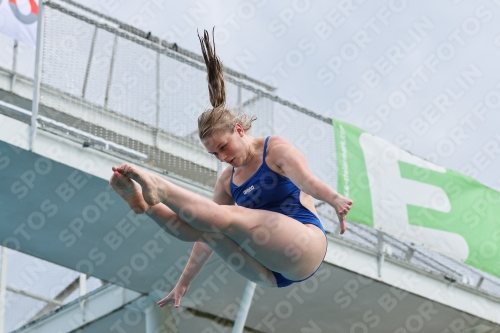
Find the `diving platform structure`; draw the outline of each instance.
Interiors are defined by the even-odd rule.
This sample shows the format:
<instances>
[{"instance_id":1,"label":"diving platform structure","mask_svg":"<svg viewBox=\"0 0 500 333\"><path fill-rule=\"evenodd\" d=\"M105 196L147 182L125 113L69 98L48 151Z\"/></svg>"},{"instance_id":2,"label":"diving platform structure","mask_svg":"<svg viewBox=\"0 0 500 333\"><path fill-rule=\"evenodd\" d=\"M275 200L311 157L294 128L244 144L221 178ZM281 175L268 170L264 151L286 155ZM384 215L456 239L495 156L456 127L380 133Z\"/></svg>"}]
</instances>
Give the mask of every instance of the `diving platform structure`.
<instances>
[{"instance_id":1,"label":"diving platform structure","mask_svg":"<svg viewBox=\"0 0 500 333\"><path fill-rule=\"evenodd\" d=\"M150 109L149 122L120 110L120 99L127 101L128 95L113 96L114 68L120 67L116 37L128 43L136 43L152 52L154 61L163 62L154 53L175 59L181 69L189 65L201 72L202 64L199 57L113 21L109 18L95 18L98 13L82 14L82 8L70 9L56 3L47 6L58 21L63 16L89 26L89 60L96 55L101 31L119 36L111 38L110 50L103 94L89 98L80 88L91 89L92 66L84 65L82 83L73 82L70 90L53 84L50 68L44 68L35 136L31 136L33 79L10 68L0 67L0 173L2 188L0 195L0 241L3 246L99 279L104 285L70 302L13 288L5 282L6 264L0 276L0 298L8 290L46 302L45 310L16 329L16 333L39 332L235 332L238 325L240 332L365 332L381 333L430 332L476 333L500 331L500 280L478 270L383 233L354 223L348 223L348 233L339 236L333 211L320 203L316 204L328 232L328 251L321 269L310 279L283 289L271 289L252 286L214 255L193 283L178 309L170 307L160 308L154 305L173 288L187 261L192 245L173 238L145 215L135 215L108 185L112 165L128 162L138 164L193 192L210 198L217 174L222 168L197 142L191 125L178 122L173 128L160 124L166 110ZM264 119L271 119L261 126L256 122L254 135L268 133L273 122L280 123L285 119L292 119L288 129L275 128L300 148L302 139L294 135L296 128L314 120L316 128L330 133L323 140L334 137L331 123L311 111L275 96L270 88L234 72L228 72L227 76L236 96L235 104L261 112ZM173 108L171 119L190 110L189 98L170 104L168 91L164 97L157 93L147 97ZM313 172L326 174L313 157L316 151L307 149ZM45 46L45 61L57 59ZM324 180L335 186L335 175ZM335 159L334 147L329 147L328 154ZM179 77L176 66L167 70ZM66 288L76 288L76 282ZM10 310L4 307L4 316Z\"/></svg>"}]
</instances>

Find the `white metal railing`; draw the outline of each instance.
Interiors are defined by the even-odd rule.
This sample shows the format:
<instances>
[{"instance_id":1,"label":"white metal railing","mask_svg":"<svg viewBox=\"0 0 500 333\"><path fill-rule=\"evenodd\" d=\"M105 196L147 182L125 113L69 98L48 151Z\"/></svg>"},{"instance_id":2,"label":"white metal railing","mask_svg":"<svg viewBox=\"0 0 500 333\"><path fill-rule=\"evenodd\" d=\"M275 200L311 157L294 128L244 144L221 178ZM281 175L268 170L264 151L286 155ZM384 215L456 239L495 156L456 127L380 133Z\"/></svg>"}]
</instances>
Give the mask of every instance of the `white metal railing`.
<instances>
[{"instance_id":1,"label":"white metal railing","mask_svg":"<svg viewBox=\"0 0 500 333\"><path fill-rule=\"evenodd\" d=\"M139 160L143 160L147 159L147 155L124 146L104 139L102 138L67 125L44 116L37 116L35 126L37 128L41 125L49 125L54 128L59 130L60 132L85 140L86 146L93 145L99 145L108 150L113 150L136 159ZM0 107L13 113L22 116L26 116L33 119L32 112L30 112L14 105L0 101Z\"/></svg>"}]
</instances>

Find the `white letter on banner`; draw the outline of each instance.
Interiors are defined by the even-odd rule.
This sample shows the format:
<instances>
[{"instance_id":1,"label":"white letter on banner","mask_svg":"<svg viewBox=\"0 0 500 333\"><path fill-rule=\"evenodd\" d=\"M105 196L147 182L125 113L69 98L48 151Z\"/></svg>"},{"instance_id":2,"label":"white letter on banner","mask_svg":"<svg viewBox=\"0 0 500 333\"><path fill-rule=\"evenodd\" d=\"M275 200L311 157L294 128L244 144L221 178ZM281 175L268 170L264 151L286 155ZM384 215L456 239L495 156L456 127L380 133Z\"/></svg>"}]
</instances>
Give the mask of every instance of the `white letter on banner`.
<instances>
[{"instance_id":1,"label":"white letter on banner","mask_svg":"<svg viewBox=\"0 0 500 333\"><path fill-rule=\"evenodd\" d=\"M466 240L460 234L409 224L407 205L411 205L435 210L446 213L450 212L451 206L448 196L442 188L413 180L402 178L398 162L400 161L441 173L445 173L446 169L428 162L401 149L380 138L364 132L359 139L364 156L369 180L373 209L374 227L387 233L427 247L450 257L463 261L468 258L469 250Z\"/></svg>"}]
</instances>

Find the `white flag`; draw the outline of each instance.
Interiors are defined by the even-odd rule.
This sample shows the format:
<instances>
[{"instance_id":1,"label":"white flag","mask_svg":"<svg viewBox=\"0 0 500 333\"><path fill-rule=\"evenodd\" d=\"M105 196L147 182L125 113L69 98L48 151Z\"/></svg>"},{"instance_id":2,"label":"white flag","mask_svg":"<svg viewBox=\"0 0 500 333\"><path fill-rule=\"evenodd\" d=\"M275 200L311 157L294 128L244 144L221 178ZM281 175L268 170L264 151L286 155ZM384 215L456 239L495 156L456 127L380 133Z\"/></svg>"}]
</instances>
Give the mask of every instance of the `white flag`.
<instances>
[{"instance_id":1,"label":"white flag","mask_svg":"<svg viewBox=\"0 0 500 333\"><path fill-rule=\"evenodd\" d=\"M0 0L0 32L5 34L17 40L35 48L36 46L37 25L38 19L38 0Z\"/></svg>"}]
</instances>

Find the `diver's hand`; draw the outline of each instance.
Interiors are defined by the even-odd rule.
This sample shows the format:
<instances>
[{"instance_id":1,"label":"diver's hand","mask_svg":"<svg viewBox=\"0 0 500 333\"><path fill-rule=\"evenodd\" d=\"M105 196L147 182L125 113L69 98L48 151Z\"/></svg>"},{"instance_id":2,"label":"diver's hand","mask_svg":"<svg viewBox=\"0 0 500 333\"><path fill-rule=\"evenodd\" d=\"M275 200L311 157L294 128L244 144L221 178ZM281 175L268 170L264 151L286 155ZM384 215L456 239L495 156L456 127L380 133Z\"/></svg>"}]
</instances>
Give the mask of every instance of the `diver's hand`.
<instances>
[{"instance_id":1,"label":"diver's hand","mask_svg":"<svg viewBox=\"0 0 500 333\"><path fill-rule=\"evenodd\" d=\"M180 306L181 299L188 290L189 289L189 285L185 285L179 282L178 282L172 291L164 298L157 302L157 304L161 307L166 306L164 305L174 304L174 307L177 308Z\"/></svg>"}]
</instances>

